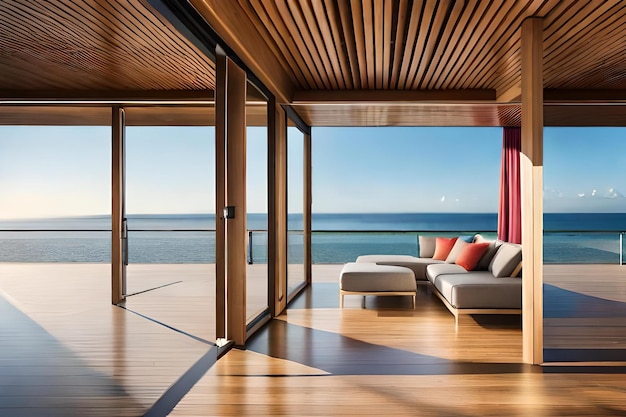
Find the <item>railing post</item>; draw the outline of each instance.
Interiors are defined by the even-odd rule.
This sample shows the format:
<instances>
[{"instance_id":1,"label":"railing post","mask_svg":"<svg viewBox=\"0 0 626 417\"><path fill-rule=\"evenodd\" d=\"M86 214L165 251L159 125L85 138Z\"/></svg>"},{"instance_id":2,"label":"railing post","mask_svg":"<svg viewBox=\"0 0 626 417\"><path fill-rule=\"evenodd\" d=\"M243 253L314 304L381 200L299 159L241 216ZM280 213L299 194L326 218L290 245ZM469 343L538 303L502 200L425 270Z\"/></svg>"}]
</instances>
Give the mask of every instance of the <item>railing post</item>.
<instances>
[{"instance_id":1,"label":"railing post","mask_svg":"<svg viewBox=\"0 0 626 417\"><path fill-rule=\"evenodd\" d=\"M620 266L623 265L624 265L624 232L619 232L619 262Z\"/></svg>"},{"instance_id":2,"label":"railing post","mask_svg":"<svg viewBox=\"0 0 626 417\"><path fill-rule=\"evenodd\" d=\"M253 244L252 237L253 233L252 230L249 230L248 233L248 264L251 265L253 264Z\"/></svg>"}]
</instances>

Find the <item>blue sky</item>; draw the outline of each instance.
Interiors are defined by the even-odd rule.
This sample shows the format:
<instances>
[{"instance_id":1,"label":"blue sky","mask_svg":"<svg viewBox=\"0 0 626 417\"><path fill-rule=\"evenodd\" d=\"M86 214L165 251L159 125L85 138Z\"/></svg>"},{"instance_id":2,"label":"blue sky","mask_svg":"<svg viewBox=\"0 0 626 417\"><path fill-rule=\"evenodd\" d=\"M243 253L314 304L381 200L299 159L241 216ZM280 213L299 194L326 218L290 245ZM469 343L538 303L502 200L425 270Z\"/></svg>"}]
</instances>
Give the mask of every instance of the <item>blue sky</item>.
<instances>
[{"instance_id":1,"label":"blue sky","mask_svg":"<svg viewBox=\"0 0 626 417\"><path fill-rule=\"evenodd\" d=\"M313 128L313 212L496 212L497 206L501 149L501 129L497 128ZM0 218L110 214L110 127L0 127ZM166 127L129 127L127 131L127 208L129 213L190 213L214 211L214 128ZM546 128L544 135L544 207L546 212L626 212L626 128ZM250 128L248 132L248 212L265 212L267 205L266 128ZM299 212L302 208L302 135L293 128L289 130L289 212Z\"/></svg>"}]
</instances>

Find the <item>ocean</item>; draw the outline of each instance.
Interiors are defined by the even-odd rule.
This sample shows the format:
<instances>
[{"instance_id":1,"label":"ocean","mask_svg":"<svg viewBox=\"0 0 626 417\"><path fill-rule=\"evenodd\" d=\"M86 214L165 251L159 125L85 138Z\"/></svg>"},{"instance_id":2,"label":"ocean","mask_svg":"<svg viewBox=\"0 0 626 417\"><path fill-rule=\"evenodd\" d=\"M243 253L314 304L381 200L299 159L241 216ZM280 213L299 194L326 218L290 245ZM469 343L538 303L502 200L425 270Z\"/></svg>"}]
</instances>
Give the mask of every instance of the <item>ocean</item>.
<instances>
[{"instance_id":1,"label":"ocean","mask_svg":"<svg viewBox=\"0 0 626 417\"><path fill-rule=\"evenodd\" d=\"M313 214L312 254L314 263L342 263L351 261L363 254L399 254L416 255L418 251L417 235L450 236L480 233L495 239L497 224L497 213L386 213L364 214ZM0 262L85 262L110 263L110 216L85 216L48 219L0 221ZM209 214L181 215L129 215L129 263L215 263L215 217ZM626 214L614 213L546 213L544 217L544 263L620 263L620 233L626 231ZM251 238L252 263L267 263L267 216L263 214L248 214L248 227ZM302 215L289 216L289 263L301 263L303 259Z\"/></svg>"}]
</instances>

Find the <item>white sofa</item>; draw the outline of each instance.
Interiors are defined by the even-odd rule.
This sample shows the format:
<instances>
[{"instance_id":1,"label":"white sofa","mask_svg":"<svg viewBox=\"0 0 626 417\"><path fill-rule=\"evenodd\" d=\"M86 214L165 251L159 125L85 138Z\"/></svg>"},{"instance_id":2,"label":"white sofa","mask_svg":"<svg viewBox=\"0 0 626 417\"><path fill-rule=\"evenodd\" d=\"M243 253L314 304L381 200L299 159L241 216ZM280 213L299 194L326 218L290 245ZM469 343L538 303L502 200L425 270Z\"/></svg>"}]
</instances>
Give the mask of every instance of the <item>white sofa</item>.
<instances>
[{"instance_id":1,"label":"white sofa","mask_svg":"<svg viewBox=\"0 0 626 417\"><path fill-rule=\"evenodd\" d=\"M455 263L456 255L453 249L445 260L432 259L435 238L420 236L420 257L400 255L364 255L357 258L356 263L362 263L402 267L410 269L413 273L417 284L429 284L434 292L455 317L457 324L459 315L468 314L521 314L521 245L504 242L498 240L488 241L480 235L474 235L471 243L489 243L488 249L480 259L474 269L468 270ZM384 282L384 274L378 277ZM465 244L458 244L459 248Z\"/></svg>"}]
</instances>

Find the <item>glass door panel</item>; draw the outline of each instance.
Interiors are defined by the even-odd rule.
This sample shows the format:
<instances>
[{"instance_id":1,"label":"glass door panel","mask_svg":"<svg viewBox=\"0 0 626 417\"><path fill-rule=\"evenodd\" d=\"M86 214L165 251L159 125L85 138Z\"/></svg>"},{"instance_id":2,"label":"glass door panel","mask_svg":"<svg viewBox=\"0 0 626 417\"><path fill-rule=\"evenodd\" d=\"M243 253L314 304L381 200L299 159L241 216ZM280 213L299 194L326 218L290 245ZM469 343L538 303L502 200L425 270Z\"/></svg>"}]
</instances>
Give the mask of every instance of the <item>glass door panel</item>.
<instances>
[{"instance_id":1,"label":"glass door panel","mask_svg":"<svg viewBox=\"0 0 626 417\"><path fill-rule=\"evenodd\" d=\"M246 110L247 131L246 198L248 239L246 295L246 323L250 323L269 309L268 294L268 141L267 114L267 101L263 96L252 84L248 83L248 90Z\"/></svg>"},{"instance_id":2,"label":"glass door panel","mask_svg":"<svg viewBox=\"0 0 626 417\"><path fill-rule=\"evenodd\" d=\"M127 308L131 309L176 329L209 341L215 341L215 132L213 126L161 126L131 127L126 130L126 207L128 222Z\"/></svg>"},{"instance_id":3,"label":"glass door panel","mask_svg":"<svg viewBox=\"0 0 626 417\"><path fill-rule=\"evenodd\" d=\"M288 252L287 256L288 266L287 274L288 294L290 295L305 282L303 216L304 192L303 193L304 177L304 135L297 127L288 127L287 143L288 199Z\"/></svg>"}]
</instances>

